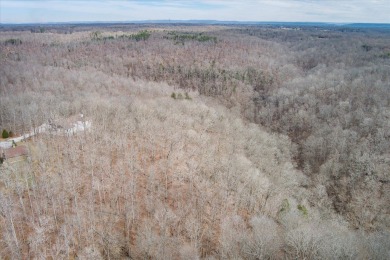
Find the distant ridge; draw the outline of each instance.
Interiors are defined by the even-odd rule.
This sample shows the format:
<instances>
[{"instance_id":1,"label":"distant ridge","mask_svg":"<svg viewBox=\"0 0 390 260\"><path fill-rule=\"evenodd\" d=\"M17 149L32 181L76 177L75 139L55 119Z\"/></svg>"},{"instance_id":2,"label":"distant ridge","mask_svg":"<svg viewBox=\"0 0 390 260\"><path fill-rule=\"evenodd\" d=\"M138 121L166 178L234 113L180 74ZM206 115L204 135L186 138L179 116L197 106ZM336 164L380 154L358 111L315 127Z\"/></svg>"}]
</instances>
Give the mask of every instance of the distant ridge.
<instances>
[{"instance_id":1,"label":"distant ridge","mask_svg":"<svg viewBox=\"0 0 390 260\"><path fill-rule=\"evenodd\" d=\"M362 28L373 28L390 29L390 23L345 23L323 22L288 22L266 21L230 21L208 20L142 20L138 21L80 21L58 22L36 23L0 23L0 26L45 26L68 25L105 25L128 24L182 24L205 25L263 25L278 26L297 27L295 26L304 27L339 27Z\"/></svg>"}]
</instances>

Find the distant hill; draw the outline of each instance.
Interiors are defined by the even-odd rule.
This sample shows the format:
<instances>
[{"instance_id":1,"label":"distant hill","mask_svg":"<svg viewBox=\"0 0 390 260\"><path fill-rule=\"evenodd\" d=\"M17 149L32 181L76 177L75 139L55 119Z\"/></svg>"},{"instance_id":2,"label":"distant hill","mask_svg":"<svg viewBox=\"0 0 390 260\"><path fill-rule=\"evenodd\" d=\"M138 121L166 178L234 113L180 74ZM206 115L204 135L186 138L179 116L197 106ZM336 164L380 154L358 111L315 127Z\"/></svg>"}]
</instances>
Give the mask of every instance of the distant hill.
<instances>
[{"instance_id":1,"label":"distant hill","mask_svg":"<svg viewBox=\"0 0 390 260\"><path fill-rule=\"evenodd\" d=\"M287 22L265 21L230 21L208 20L141 20L139 21L81 21L59 22L37 23L20 23L16 24L8 23L0 23L0 27L19 26L41 26L76 25L86 25L97 26L125 24L184 24L207 25L258 25L292 27L335 27L358 28L373 28L390 29L390 24L386 23L338 23L316 22Z\"/></svg>"}]
</instances>

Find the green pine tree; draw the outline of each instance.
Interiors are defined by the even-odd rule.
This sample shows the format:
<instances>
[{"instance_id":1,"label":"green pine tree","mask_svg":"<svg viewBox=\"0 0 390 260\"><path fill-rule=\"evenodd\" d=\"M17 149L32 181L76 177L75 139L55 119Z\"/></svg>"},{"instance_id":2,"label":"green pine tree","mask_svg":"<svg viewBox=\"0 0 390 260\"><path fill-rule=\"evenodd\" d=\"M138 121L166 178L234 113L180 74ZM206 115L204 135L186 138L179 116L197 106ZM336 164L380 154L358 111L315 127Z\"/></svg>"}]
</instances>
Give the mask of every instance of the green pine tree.
<instances>
[{"instance_id":1,"label":"green pine tree","mask_svg":"<svg viewBox=\"0 0 390 260\"><path fill-rule=\"evenodd\" d=\"M2 135L2 139L3 138L5 139L9 137L9 134L7 130L3 129Z\"/></svg>"}]
</instances>

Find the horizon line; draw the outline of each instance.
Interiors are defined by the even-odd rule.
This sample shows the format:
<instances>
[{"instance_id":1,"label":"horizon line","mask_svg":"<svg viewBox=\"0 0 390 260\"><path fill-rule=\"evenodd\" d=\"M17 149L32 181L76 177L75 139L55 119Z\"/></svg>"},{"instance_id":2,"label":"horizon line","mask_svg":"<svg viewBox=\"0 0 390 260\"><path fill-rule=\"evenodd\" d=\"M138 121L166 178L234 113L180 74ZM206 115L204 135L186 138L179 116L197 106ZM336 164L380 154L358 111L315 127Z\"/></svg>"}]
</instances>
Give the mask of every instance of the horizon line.
<instances>
[{"instance_id":1,"label":"horizon line","mask_svg":"<svg viewBox=\"0 0 390 260\"><path fill-rule=\"evenodd\" d=\"M342 25L364 24L379 25L390 25L390 23L372 22L341 22L307 21L249 21L227 20L219 20L197 19L190 19L186 20L174 19L159 19L153 20L152 18L147 20L140 20L118 21L98 21L100 20L92 21L68 21L58 22L54 21L48 22L22 22L18 23L12 22L0 22L0 26L3 25L42 25L65 24L136 24L142 23L146 24L161 23L192 23L207 24L216 23L214 24L223 23L249 24L262 23L285 24L291 23L310 24L319 24Z\"/></svg>"}]
</instances>

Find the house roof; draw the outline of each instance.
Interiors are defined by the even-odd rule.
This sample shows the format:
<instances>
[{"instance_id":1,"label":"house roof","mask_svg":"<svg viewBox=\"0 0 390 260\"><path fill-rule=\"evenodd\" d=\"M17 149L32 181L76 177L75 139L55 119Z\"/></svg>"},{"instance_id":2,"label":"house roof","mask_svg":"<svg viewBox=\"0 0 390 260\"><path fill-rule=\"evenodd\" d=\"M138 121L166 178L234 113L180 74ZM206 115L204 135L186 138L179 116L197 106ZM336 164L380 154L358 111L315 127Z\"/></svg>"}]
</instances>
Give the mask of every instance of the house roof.
<instances>
[{"instance_id":1,"label":"house roof","mask_svg":"<svg viewBox=\"0 0 390 260\"><path fill-rule=\"evenodd\" d=\"M9 159L21 156L28 155L28 148L25 146L19 146L15 147L6 149L3 149L4 155L5 155L5 159Z\"/></svg>"},{"instance_id":2,"label":"house roof","mask_svg":"<svg viewBox=\"0 0 390 260\"><path fill-rule=\"evenodd\" d=\"M83 116L82 114L78 114L67 118L60 118L54 121L53 124L54 122L53 126L57 127L55 128L63 129L65 130L70 129L74 127L75 122L82 121L83 121Z\"/></svg>"}]
</instances>

